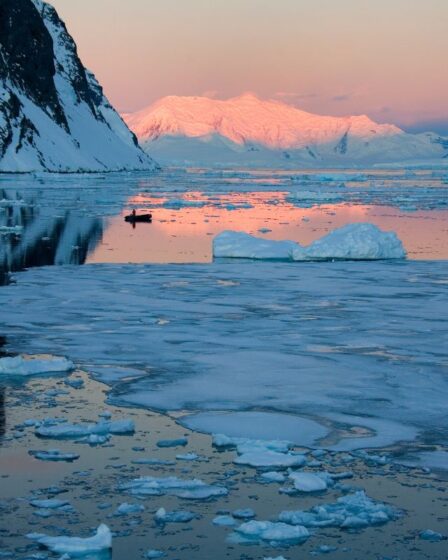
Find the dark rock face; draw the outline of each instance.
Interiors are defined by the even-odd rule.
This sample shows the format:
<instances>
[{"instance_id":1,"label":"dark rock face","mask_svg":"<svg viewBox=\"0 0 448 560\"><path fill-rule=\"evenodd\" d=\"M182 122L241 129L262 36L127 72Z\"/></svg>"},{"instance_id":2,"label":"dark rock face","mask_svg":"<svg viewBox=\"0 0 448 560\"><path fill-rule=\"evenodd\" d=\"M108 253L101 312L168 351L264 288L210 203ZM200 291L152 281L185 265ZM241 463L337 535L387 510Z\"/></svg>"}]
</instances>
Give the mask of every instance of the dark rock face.
<instances>
[{"instance_id":1,"label":"dark rock face","mask_svg":"<svg viewBox=\"0 0 448 560\"><path fill-rule=\"evenodd\" d=\"M0 47L1 51L0 72L0 79L8 78L16 87L25 92L38 105L47 111L56 121L68 131L68 124L59 100L54 83L55 67L53 49L53 41L37 9L31 0L0 0Z\"/></svg>"},{"instance_id":2,"label":"dark rock face","mask_svg":"<svg viewBox=\"0 0 448 560\"><path fill-rule=\"evenodd\" d=\"M142 151L135 136L109 103L94 75L85 69L78 55L76 44L54 8L41 0L0 0L0 172L52 171L57 172L143 170L158 169L150 157Z\"/></svg>"}]
</instances>

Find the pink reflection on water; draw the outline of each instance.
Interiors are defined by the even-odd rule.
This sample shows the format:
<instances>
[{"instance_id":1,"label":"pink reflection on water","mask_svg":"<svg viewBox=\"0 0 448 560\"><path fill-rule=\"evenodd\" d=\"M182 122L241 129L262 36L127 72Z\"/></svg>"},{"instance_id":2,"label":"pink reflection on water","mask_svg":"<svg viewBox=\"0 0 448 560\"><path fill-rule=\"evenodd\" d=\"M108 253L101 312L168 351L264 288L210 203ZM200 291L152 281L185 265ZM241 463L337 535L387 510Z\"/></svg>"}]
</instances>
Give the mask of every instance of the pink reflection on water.
<instances>
[{"instance_id":1,"label":"pink reflection on water","mask_svg":"<svg viewBox=\"0 0 448 560\"><path fill-rule=\"evenodd\" d=\"M448 259L448 211L424 211L405 213L394 207L380 206L352 205L345 203L324 205L311 208L299 208L285 202L286 193L276 192L234 193L222 195L206 196L202 193L188 193L181 199L212 204L201 208L185 208L174 210L156 206L164 203L165 198L157 198L142 194L128 200L128 206L142 212L153 209L154 220L152 224L140 224L134 229L122 219L126 213L111 220L106 228L102 242L88 258L89 263L204 263L212 261L212 238L226 229L242 231L270 239L290 239L306 245L323 236L334 229L350 223L371 222L385 230L395 231L402 240L411 259ZM248 204L253 207L230 210L225 207L230 204L236 206ZM264 235L258 231L265 228L271 230Z\"/></svg>"}]
</instances>

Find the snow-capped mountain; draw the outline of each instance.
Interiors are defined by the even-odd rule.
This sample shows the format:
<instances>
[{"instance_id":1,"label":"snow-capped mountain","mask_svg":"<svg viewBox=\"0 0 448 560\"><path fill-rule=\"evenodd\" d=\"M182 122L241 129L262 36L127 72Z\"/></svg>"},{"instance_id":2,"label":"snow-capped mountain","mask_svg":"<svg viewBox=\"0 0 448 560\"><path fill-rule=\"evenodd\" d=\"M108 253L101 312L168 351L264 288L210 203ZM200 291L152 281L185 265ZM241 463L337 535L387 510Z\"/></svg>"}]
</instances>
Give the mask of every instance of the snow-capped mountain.
<instances>
[{"instance_id":1,"label":"snow-capped mountain","mask_svg":"<svg viewBox=\"0 0 448 560\"><path fill-rule=\"evenodd\" d=\"M54 8L41 0L0 0L0 172L25 172L42 170L60 172L130 170L135 169L153 169L157 166L150 157L141 150L135 137L107 100L94 75L85 69L78 56L76 45Z\"/></svg>"},{"instance_id":2,"label":"snow-capped mountain","mask_svg":"<svg viewBox=\"0 0 448 560\"><path fill-rule=\"evenodd\" d=\"M181 164L185 163L202 164L275 165L291 166L297 164L313 166L365 164L384 162L402 162L420 160L439 160L448 156L448 141L432 133L412 135L393 125L376 123L367 116L334 117L314 115L277 101L259 99L254 94L245 94L239 97L223 101L201 97L164 97L143 111L122 115L129 127L135 132L143 147L152 153L161 162Z\"/></svg>"}]
</instances>

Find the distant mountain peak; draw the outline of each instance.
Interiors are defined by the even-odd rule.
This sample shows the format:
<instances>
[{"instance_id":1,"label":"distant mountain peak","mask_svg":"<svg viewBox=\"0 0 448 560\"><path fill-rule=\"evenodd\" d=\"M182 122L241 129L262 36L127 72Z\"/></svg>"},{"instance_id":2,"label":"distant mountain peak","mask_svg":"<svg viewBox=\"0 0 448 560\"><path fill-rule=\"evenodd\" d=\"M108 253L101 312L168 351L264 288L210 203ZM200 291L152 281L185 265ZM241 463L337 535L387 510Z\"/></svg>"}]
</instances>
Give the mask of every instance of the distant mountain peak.
<instances>
[{"instance_id":1,"label":"distant mountain peak","mask_svg":"<svg viewBox=\"0 0 448 560\"><path fill-rule=\"evenodd\" d=\"M288 165L303 164L323 165L404 161L417 158L430 159L439 159L446 155L444 144L437 135L411 135L392 124L379 124L365 114L342 117L316 115L276 100L264 100L249 91L239 96L224 100L197 96L191 97L171 96L160 99L145 109L123 117L145 148L152 151L159 160L170 163L212 163L263 164L269 161L283 162L288 159Z\"/></svg>"}]
</instances>

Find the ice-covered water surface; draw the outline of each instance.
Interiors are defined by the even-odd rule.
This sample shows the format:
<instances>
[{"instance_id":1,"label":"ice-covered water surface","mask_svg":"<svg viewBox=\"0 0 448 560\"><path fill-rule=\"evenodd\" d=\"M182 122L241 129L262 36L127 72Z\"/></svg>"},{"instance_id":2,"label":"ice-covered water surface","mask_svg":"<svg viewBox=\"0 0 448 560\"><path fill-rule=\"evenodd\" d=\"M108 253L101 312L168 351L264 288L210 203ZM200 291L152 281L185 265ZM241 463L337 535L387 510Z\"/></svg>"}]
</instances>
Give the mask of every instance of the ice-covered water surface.
<instances>
[{"instance_id":1,"label":"ice-covered water surface","mask_svg":"<svg viewBox=\"0 0 448 560\"><path fill-rule=\"evenodd\" d=\"M65 355L117 389L111 397L114 402L167 411L189 411L197 414L189 424L198 430L253 437L260 422L259 416L240 418L242 410L281 416L276 439L291 439L295 419L307 419L302 437L298 428L294 443L337 450L387 446L417 439L430 444L447 445L446 404L448 396L447 365L447 299L448 263L402 262L396 263L253 263L171 266L95 266L36 269L18 276L18 285L1 289L2 323L11 347L19 351ZM424 459L431 463L430 452Z\"/></svg>"}]
</instances>

